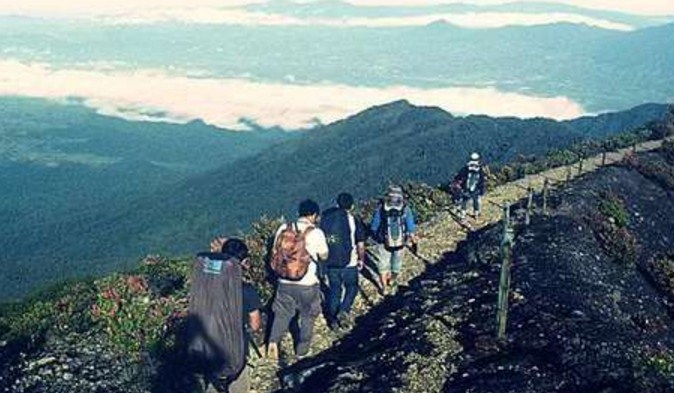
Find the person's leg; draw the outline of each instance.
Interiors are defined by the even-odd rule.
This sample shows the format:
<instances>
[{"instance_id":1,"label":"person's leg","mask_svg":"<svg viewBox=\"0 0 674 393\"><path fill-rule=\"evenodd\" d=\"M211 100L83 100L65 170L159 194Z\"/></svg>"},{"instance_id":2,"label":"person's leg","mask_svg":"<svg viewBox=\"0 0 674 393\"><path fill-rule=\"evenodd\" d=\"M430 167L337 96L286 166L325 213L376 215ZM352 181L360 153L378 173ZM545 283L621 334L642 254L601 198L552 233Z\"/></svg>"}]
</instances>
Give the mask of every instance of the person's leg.
<instances>
[{"instance_id":1,"label":"person's leg","mask_svg":"<svg viewBox=\"0 0 674 393\"><path fill-rule=\"evenodd\" d=\"M292 289L292 285L284 284L279 284L275 298L272 307L273 314L274 314L272 326L269 338L268 351L269 357L273 359L278 357L278 344L286 333L289 327L290 322L296 313L297 303L290 292Z\"/></svg>"},{"instance_id":2,"label":"person's leg","mask_svg":"<svg viewBox=\"0 0 674 393\"><path fill-rule=\"evenodd\" d=\"M468 203L470 196L466 193L465 192L461 194L461 203L459 217L462 221L465 220L466 216L466 212Z\"/></svg>"},{"instance_id":3,"label":"person's leg","mask_svg":"<svg viewBox=\"0 0 674 393\"><path fill-rule=\"evenodd\" d=\"M391 284L391 291L394 295L397 291L398 283L398 278L401 272L402 268L402 259L403 249L391 252L391 281L390 286Z\"/></svg>"},{"instance_id":4,"label":"person's leg","mask_svg":"<svg viewBox=\"0 0 674 393\"><path fill-rule=\"evenodd\" d=\"M297 342L296 353L299 356L304 356L308 354L313 334L314 324L316 317L320 315L321 309L320 289L318 285L314 286L298 288L300 291L300 330Z\"/></svg>"},{"instance_id":5,"label":"person's leg","mask_svg":"<svg viewBox=\"0 0 674 393\"><path fill-rule=\"evenodd\" d=\"M328 303L329 323L332 324L335 320L339 311L342 295L343 289L342 280L341 269L328 269L327 274L329 283L328 298Z\"/></svg>"},{"instance_id":6,"label":"person's leg","mask_svg":"<svg viewBox=\"0 0 674 393\"><path fill-rule=\"evenodd\" d=\"M351 310L353 304L358 292L358 277L359 273L357 267L349 267L342 270L342 276L345 288L344 298L341 304L340 311L349 314Z\"/></svg>"},{"instance_id":7,"label":"person's leg","mask_svg":"<svg viewBox=\"0 0 674 393\"><path fill-rule=\"evenodd\" d=\"M250 374L248 365L245 365L244 368L236 380L229 386L228 393L248 393L250 389Z\"/></svg>"},{"instance_id":8,"label":"person's leg","mask_svg":"<svg viewBox=\"0 0 674 393\"><path fill-rule=\"evenodd\" d=\"M477 192L475 192L472 197L473 201L473 208L474 214L476 218L479 218L480 214L481 208L480 194Z\"/></svg>"},{"instance_id":9,"label":"person's leg","mask_svg":"<svg viewBox=\"0 0 674 393\"><path fill-rule=\"evenodd\" d=\"M391 275L391 252L387 250L383 244L379 244L377 247L378 251L378 269L380 277L381 286L382 294L386 294Z\"/></svg>"}]
</instances>

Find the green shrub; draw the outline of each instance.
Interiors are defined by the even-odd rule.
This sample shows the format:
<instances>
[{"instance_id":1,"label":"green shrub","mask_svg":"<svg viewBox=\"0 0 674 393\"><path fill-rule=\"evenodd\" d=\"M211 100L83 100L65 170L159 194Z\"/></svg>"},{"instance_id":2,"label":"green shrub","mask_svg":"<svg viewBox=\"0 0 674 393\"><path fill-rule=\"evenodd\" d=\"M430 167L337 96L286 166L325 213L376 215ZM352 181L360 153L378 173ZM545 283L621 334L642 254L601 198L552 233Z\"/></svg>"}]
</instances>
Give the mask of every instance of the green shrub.
<instances>
[{"instance_id":1,"label":"green shrub","mask_svg":"<svg viewBox=\"0 0 674 393\"><path fill-rule=\"evenodd\" d=\"M674 309L674 252L669 253L671 254L657 255L642 266L645 272L655 284L658 290L663 293L666 297L670 299L670 308Z\"/></svg>"},{"instance_id":2,"label":"green shrub","mask_svg":"<svg viewBox=\"0 0 674 393\"><path fill-rule=\"evenodd\" d=\"M662 148L662 152L664 157L668 164L673 165L674 165L674 141L670 140L666 141L664 141Z\"/></svg>"},{"instance_id":3,"label":"green shrub","mask_svg":"<svg viewBox=\"0 0 674 393\"><path fill-rule=\"evenodd\" d=\"M159 348L162 339L174 321L185 314L186 308L186 298L163 296L155 296L149 289L148 283L145 277L140 275L118 275L108 277L97 282L98 292L95 303L91 306L91 315L102 327L112 344L119 350L136 358L144 351L154 352Z\"/></svg>"},{"instance_id":4,"label":"green shrub","mask_svg":"<svg viewBox=\"0 0 674 393\"><path fill-rule=\"evenodd\" d=\"M48 330L74 331L79 332L84 331L90 327L92 322L87 311L95 294L93 282L88 280L79 281L69 281L53 286L41 291L20 303L12 303L4 304L0 309L0 340L14 340L22 338L38 338Z\"/></svg>"},{"instance_id":5,"label":"green shrub","mask_svg":"<svg viewBox=\"0 0 674 393\"><path fill-rule=\"evenodd\" d=\"M646 361L647 365L654 369L657 373L666 378L670 379L674 379L674 351L666 348L661 348L657 349L653 349L646 354Z\"/></svg>"},{"instance_id":6,"label":"green shrub","mask_svg":"<svg viewBox=\"0 0 674 393\"><path fill-rule=\"evenodd\" d=\"M402 186L409 204L415 212L415 216L417 223L423 223L428 221L438 213L442 209L452 205L452 201L451 196L437 187L433 187L423 183L407 183Z\"/></svg>"},{"instance_id":7,"label":"green shrub","mask_svg":"<svg viewBox=\"0 0 674 393\"><path fill-rule=\"evenodd\" d=\"M600 200L598 208L600 213L619 228L625 228L629 222L629 214L626 209L623 201L615 194L611 192L602 192L600 195Z\"/></svg>"},{"instance_id":8,"label":"green shrub","mask_svg":"<svg viewBox=\"0 0 674 393\"><path fill-rule=\"evenodd\" d=\"M608 191L600 193L599 200L596 213L590 215L590 224L598 241L608 256L618 263L625 265L632 265L636 263L638 248L638 244L636 238L630 231L627 226L629 222L629 215L621 198L612 192Z\"/></svg>"},{"instance_id":9,"label":"green shrub","mask_svg":"<svg viewBox=\"0 0 674 393\"><path fill-rule=\"evenodd\" d=\"M249 283L254 284L260 295L264 304L268 303L273 296L274 286L274 278L269 269L269 253L276 231L283 222L281 218L273 219L263 215L258 221L254 222L251 226L251 231L243 237L250 251L251 259L250 268L244 272L244 279Z\"/></svg>"}]
</instances>

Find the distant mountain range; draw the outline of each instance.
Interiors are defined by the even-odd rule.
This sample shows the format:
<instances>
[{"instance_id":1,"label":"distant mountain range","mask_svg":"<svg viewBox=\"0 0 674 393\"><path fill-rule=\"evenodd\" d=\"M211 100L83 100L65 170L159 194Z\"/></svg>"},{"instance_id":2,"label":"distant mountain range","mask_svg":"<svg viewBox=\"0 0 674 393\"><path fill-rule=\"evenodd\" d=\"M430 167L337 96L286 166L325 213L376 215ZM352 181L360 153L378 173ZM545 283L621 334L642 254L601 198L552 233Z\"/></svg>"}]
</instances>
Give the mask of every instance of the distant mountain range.
<instances>
[{"instance_id":1,"label":"distant mountain range","mask_svg":"<svg viewBox=\"0 0 674 393\"><path fill-rule=\"evenodd\" d=\"M3 274L0 297L18 296L46 282L127 268L147 253L188 254L201 249L214 234L241 231L262 214L292 216L296 205L302 198L313 197L325 207L339 191L350 191L360 198L376 197L390 181L414 180L435 183L447 181L464 162L471 151L480 151L488 163L505 163L519 154L542 154L552 148L560 148L588 138L598 138L635 128L663 116L667 106L648 104L626 111L564 122L542 119L491 118L486 116L456 117L438 108L413 106L404 100L369 109L342 121L304 133L237 133L217 131L197 122L183 127L141 123L123 131L130 124L71 107L69 116L48 122L49 137L34 138L50 141L47 148L22 142L24 149L33 148L37 157L70 157L71 162L61 163L55 168L27 159L3 159L2 181L17 186L2 190L4 200L19 201L21 197L30 197L16 208L12 203L3 205L4 221L0 224ZM28 134L41 135L45 113L34 109L32 114L8 122L4 129L14 130L14 140L18 140L22 123ZM92 165L103 152L119 161Z\"/></svg>"},{"instance_id":2,"label":"distant mountain range","mask_svg":"<svg viewBox=\"0 0 674 393\"><path fill-rule=\"evenodd\" d=\"M302 3L283 0L278 0L246 6L246 9L251 11L294 16L304 18L318 17L329 18L341 18L352 17L375 18L408 17L412 16L469 13L505 13L546 14L563 13L586 16L624 24L639 28L649 27L674 21L674 16L647 16L611 11L591 9L560 3L526 2L516 2L501 4L481 5L458 3L431 5L403 6L358 6L342 1L327 0Z\"/></svg>"},{"instance_id":3,"label":"distant mountain range","mask_svg":"<svg viewBox=\"0 0 674 393\"><path fill-rule=\"evenodd\" d=\"M110 26L84 22L42 21L33 19L0 18L0 51L4 58L49 64L53 69L92 68L104 75L110 70L165 70L169 76L191 75L197 78L231 78L255 82L317 87L317 98L330 102L328 96L321 97L320 86L327 85L379 88L403 86L425 89L452 87L489 88L539 97L566 97L579 103L588 114L619 110L648 102L672 102L674 96L674 24L660 25L629 32L601 29L578 24L562 23L529 27L515 26L492 29L467 29L441 22L422 26L400 27L252 26L213 24L163 23L152 25ZM321 6L352 8L343 4L326 3ZM309 11L318 5L297 5L299 13L305 6ZM358 12L370 12L367 7L357 7ZM527 7L547 9L541 4ZM84 54L83 47L92 48Z\"/></svg>"}]
</instances>

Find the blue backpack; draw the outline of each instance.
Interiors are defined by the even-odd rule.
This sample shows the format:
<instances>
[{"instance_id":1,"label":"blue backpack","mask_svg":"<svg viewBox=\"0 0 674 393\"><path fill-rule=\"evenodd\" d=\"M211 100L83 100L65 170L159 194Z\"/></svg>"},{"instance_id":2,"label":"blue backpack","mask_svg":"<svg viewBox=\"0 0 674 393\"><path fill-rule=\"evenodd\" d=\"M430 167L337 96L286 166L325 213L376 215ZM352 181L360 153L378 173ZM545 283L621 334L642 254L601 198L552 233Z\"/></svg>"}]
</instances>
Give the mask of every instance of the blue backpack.
<instances>
[{"instance_id":1,"label":"blue backpack","mask_svg":"<svg viewBox=\"0 0 674 393\"><path fill-rule=\"evenodd\" d=\"M325 265L329 268L344 268L350 263L353 247L348 212L342 209L334 207L324 212L321 217L320 228L325 234L329 250L329 255Z\"/></svg>"}]
</instances>

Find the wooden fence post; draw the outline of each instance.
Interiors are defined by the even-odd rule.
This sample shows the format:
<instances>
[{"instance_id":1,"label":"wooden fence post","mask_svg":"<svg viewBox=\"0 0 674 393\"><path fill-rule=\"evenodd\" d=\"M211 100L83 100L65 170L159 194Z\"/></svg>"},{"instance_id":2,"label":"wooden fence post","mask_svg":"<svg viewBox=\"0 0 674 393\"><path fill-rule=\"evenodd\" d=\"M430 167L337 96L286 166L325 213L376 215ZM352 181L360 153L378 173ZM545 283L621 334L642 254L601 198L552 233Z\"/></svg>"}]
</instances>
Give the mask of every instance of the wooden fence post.
<instances>
[{"instance_id":1,"label":"wooden fence post","mask_svg":"<svg viewBox=\"0 0 674 393\"><path fill-rule=\"evenodd\" d=\"M497 321L498 327L497 336L499 340L504 340L506 336L507 321L508 315L508 305L511 276L512 254L512 234L509 217L510 211L510 206L506 203L503 207L503 217L504 233L501 246L501 251L502 265L499 285L498 306Z\"/></svg>"},{"instance_id":2,"label":"wooden fence post","mask_svg":"<svg viewBox=\"0 0 674 393\"><path fill-rule=\"evenodd\" d=\"M530 183L528 189L528 196L526 212L525 219L525 225L530 225L533 206L533 202L534 190Z\"/></svg>"},{"instance_id":3,"label":"wooden fence post","mask_svg":"<svg viewBox=\"0 0 674 393\"><path fill-rule=\"evenodd\" d=\"M605 166L606 164L607 151L606 153L605 149L602 153L601 166Z\"/></svg>"},{"instance_id":4,"label":"wooden fence post","mask_svg":"<svg viewBox=\"0 0 674 393\"><path fill-rule=\"evenodd\" d=\"M569 162L569 164L567 164L566 183L568 183L571 181L572 173L572 166Z\"/></svg>"},{"instance_id":5,"label":"wooden fence post","mask_svg":"<svg viewBox=\"0 0 674 393\"><path fill-rule=\"evenodd\" d=\"M502 218L504 229L504 234L503 232L504 237L506 236L510 227L510 204L506 201L502 207L503 211Z\"/></svg>"},{"instance_id":6,"label":"wooden fence post","mask_svg":"<svg viewBox=\"0 0 674 393\"><path fill-rule=\"evenodd\" d=\"M550 192L550 180L546 177L544 181L543 182L543 214L547 215L548 213L548 195Z\"/></svg>"},{"instance_id":7,"label":"wooden fence post","mask_svg":"<svg viewBox=\"0 0 674 393\"><path fill-rule=\"evenodd\" d=\"M578 172L579 175L582 174L584 161L582 157L581 157L579 161Z\"/></svg>"}]
</instances>

